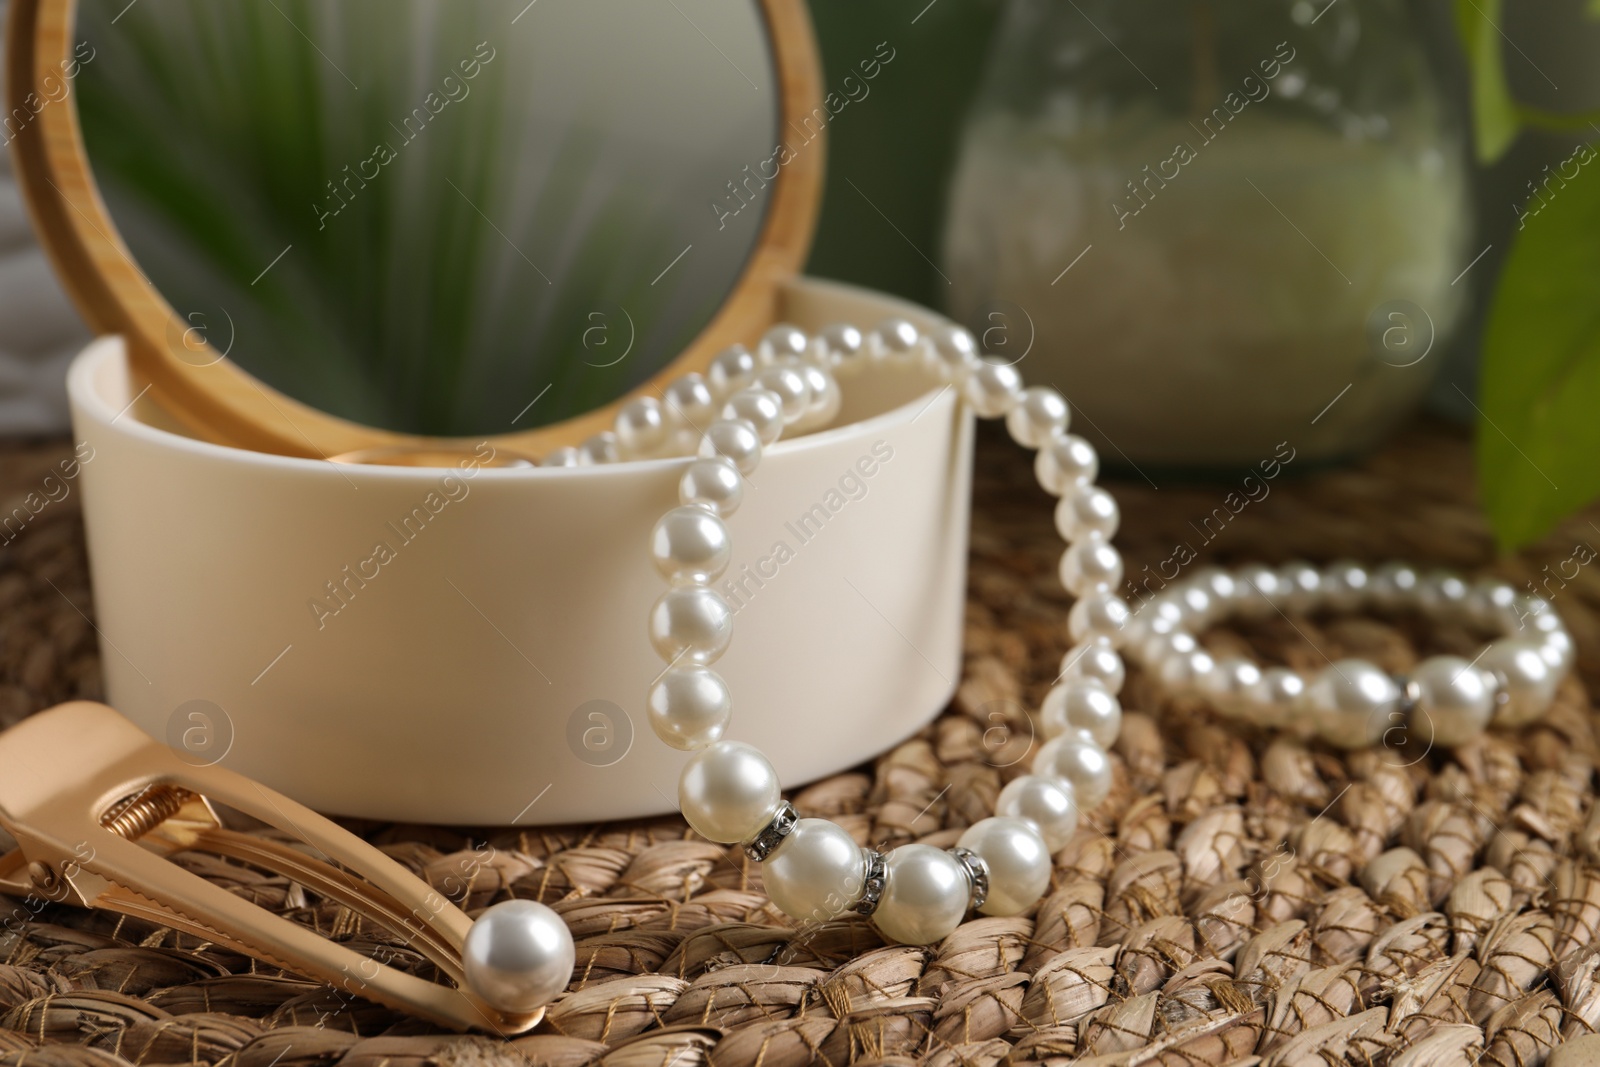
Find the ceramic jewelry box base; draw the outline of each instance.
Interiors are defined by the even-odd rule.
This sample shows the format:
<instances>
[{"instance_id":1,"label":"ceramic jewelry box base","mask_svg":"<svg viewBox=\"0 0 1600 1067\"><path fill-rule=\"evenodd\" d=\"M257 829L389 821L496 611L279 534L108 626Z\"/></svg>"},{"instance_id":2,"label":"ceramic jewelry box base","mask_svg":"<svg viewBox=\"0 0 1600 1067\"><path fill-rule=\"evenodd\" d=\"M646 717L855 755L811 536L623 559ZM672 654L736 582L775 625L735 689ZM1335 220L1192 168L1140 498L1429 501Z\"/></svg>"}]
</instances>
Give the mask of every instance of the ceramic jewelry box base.
<instances>
[{"instance_id":1,"label":"ceramic jewelry box base","mask_svg":"<svg viewBox=\"0 0 1600 1067\"><path fill-rule=\"evenodd\" d=\"M586 468L492 468L469 457L457 470L339 465L220 447L186 436L131 385L121 340L103 337L77 357L69 382L108 702L194 762L220 762L323 812L404 821L504 825L601 820L673 812L682 754L651 743L639 700L661 668L641 622L661 585L642 548L658 516L674 502L683 459ZM738 614L737 638L718 666L742 708L740 737L765 750L788 787L862 763L917 730L946 704L960 675L972 425L954 391L905 373L864 371L847 392L846 408L834 428L773 446L732 525L737 550L721 589ZM929 328L941 320L920 308L849 286L803 279L788 287L780 317L810 330L838 320L868 325L895 315Z\"/></svg>"}]
</instances>

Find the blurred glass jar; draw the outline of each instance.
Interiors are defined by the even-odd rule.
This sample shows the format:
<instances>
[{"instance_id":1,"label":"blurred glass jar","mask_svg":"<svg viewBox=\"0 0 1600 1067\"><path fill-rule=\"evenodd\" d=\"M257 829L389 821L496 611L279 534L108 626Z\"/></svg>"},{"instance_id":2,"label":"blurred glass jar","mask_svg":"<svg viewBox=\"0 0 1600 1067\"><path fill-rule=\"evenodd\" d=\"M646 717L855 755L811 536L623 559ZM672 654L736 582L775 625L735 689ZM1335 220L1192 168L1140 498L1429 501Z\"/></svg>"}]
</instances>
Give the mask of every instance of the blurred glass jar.
<instances>
[{"instance_id":1,"label":"blurred glass jar","mask_svg":"<svg viewBox=\"0 0 1600 1067\"><path fill-rule=\"evenodd\" d=\"M1029 382L1054 383L1074 403L1075 429L1101 444L1112 462L1214 468L1256 463L1286 440L1301 459L1338 459L1374 445L1421 397L1442 361L1437 356L1461 316L1463 291L1450 284L1464 266L1469 225L1465 150L1400 0L1075 0L1010 0L980 96L968 120L947 218L944 253L954 316L972 326L993 355L1018 360Z\"/></svg>"}]
</instances>

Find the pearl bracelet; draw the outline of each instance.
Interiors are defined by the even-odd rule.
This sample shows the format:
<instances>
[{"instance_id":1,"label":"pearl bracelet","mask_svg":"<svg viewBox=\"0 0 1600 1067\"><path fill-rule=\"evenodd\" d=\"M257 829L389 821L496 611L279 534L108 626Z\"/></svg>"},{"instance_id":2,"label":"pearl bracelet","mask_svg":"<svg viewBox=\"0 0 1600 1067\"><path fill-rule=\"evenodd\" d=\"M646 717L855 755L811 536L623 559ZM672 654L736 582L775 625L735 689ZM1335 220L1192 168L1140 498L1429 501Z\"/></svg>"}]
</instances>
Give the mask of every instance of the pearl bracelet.
<instances>
[{"instance_id":1,"label":"pearl bracelet","mask_svg":"<svg viewBox=\"0 0 1600 1067\"><path fill-rule=\"evenodd\" d=\"M1214 567L1169 586L1142 604L1122 634L1129 655L1167 689L1200 699L1221 713L1270 728L1297 729L1338 747L1354 749L1378 746L1392 733L1447 747L1468 743L1491 725L1516 727L1536 721L1545 714L1574 657L1574 642L1547 600L1523 595L1507 583L1487 579L1472 585L1450 573L1420 575L1409 566L1393 562L1370 572L1356 563L1337 563L1322 571L1304 562L1275 569L1255 564L1231 575ZM1262 616L1287 610L1308 611L1323 607L1347 611L1366 607L1386 614L1414 610L1436 620L1457 621L1503 634L1471 660L1443 654L1422 660L1408 675L1392 676L1368 661L1345 658L1308 677L1283 667L1262 668L1242 657L1216 658L1198 646L1193 631L1234 613Z\"/></svg>"},{"instance_id":2,"label":"pearl bracelet","mask_svg":"<svg viewBox=\"0 0 1600 1067\"><path fill-rule=\"evenodd\" d=\"M991 915L1016 914L1035 904L1049 885L1052 853L1064 845L1077 826L1078 811L1099 805L1111 788L1110 746L1120 730L1123 665L1110 640L1129 619L1128 607L1114 591L1122 579L1123 563L1110 542L1120 516L1112 496L1093 485L1099 462L1089 443L1068 433L1069 407L1051 388L1024 388L1014 367L979 361L971 334L953 327L924 337L908 322L895 319L864 335L850 326L833 326L814 339L790 325L771 329L752 352L738 345L715 357L707 377L689 376L666 389L667 406L637 401L619 414L616 430L546 462L595 462L682 446L689 434L675 433L667 415L700 433L696 455L680 479L680 504L656 523L650 542L653 562L672 585L650 611L649 638L668 665L647 694L648 721L668 745L693 752L679 779L679 805L690 826L713 842L742 845L762 866L765 888L778 909L798 921L821 921L853 911L871 915L883 934L902 943L927 944L949 935L972 908ZM1005 417L1013 439L1038 451L1035 469L1044 488L1061 497L1056 525L1071 544L1062 559L1061 580L1077 598L1068 618L1068 632L1081 644L1043 709L1050 740L1034 758L1034 773L1011 782L997 799L996 815L969 828L950 851L912 843L879 855L827 820L795 817L766 758L752 746L722 738L731 717L731 696L711 666L729 646L733 612L710 585L729 565L732 542L725 522L741 501L744 481L780 434L827 421L838 411L840 390L834 373L872 362L919 364L961 389L978 416Z\"/></svg>"}]
</instances>

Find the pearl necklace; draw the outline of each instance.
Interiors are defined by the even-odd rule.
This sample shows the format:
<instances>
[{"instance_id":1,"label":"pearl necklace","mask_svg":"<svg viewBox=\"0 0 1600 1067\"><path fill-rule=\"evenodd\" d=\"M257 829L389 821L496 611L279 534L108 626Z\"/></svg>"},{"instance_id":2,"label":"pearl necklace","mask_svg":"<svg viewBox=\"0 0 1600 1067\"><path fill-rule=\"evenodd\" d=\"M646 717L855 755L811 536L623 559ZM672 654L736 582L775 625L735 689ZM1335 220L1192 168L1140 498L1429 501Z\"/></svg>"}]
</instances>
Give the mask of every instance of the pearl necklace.
<instances>
[{"instance_id":1,"label":"pearl necklace","mask_svg":"<svg viewBox=\"0 0 1600 1067\"><path fill-rule=\"evenodd\" d=\"M1014 366L980 361L972 334L952 326L924 336L905 320L890 320L866 335L848 325L832 326L813 339L791 325L771 329L753 351L737 345L716 356L705 375L691 374L621 408L612 429L549 455L542 465L575 466L693 454L679 482L679 504L657 523L650 537L651 558L670 586L649 612L649 639L666 664L645 702L652 730L669 746L692 753L679 778L679 807L693 829L715 843L738 844L763 867L763 883L775 906L797 922L828 920L852 911L870 916L887 938L923 945L948 937L973 908L987 915L1015 915L1034 905L1049 885L1053 853L1067 844L1080 816L1106 799L1113 781L1108 751L1121 730L1122 647L1163 685L1260 726L1303 730L1337 746L1357 748L1380 744L1397 723L1443 745L1463 744L1492 723L1515 727L1543 716L1574 654L1573 642L1547 602L1496 582L1470 586L1451 574L1420 577L1408 566L1390 565L1370 574L1355 564L1244 568L1235 576L1211 567L1173 584L1132 612L1116 590L1123 580L1123 560L1110 543L1121 517L1113 497L1094 483L1100 464L1091 444L1068 431L1069 407L1054 389L1024 386ZM729 647L733 612L711 585L732 560L727 519L739 508L745 479L779 436L826 424L839 412L841 393L834 371L864 362L920 364L960 391L978 417L1003 418L1015 442L1036 451L1036 479L1058 500L1054 524L1067 543L1058 572L1074 600L1066 625L1074 644L1040 710L1044 742L1026 773L1001 790L993 816L974 824L948 851L913 842L879 854L828 820L798 817L765 756L750 745L722 738L732 714L731 693L711 666ZM1471 661L1444 655L1425 660L1407 677L1392 677L1364 660L1343 660L1309 678L1282 667L1262 669L1242 658L1213 659L1189 632L1233 612L1256 614L1321 606L1397 611L1409 607L1505 632ZM555 911L533 901L510 900L486 909L469 931L462 951L469 990L503 1012L531 1012L552 1000L569 983L575 959L571 934Z\"/></svg>"},{"instance_id":2,"label":"pearl necklace","mask_svg":"<svg viewBox=\"0 0 1600 1067\"><path fill-rule=\"evenodd\" d=\"M1129 655L1170 692L1198 698L1223 714L1270 728L1298 729L1339 748L1359 749L1416 738L1424 745L1459 746L1480 735L1490 725L1522 727L1543 717L1574 658L1574 642L1547 600L1523 595L1507 583L1487 579L1474 585L1445 572L1422 576L1406 564L1392 563L1370 572L1356 563L1337 563L1322 571L1304 562L1275 569L1255 564L1231 575L1214 567L1171 585L1141 605L1122 635ZM1241 657L1216 659L1198 645L1192 631L1234 613L1265 616L1286 610L1307 611L1322 607L1346 611L1365 608L1392 615L1411 609L1437 621L1452 621L1502 633L1470 660L1448 654L1426 658L1407 675L1392 676L1368 661L1353 658L1334 662L1310 677L1280 666L1264 669Z\"/></svg>"},{"instance_id":3,"label":"pearl necklace","mask_svg":"<svg viewBox=\"0 0 1600 1067\"><path fill-rule=\"evenodd\" d=\"M1108 750L1120 730L1123 665L1113 645L1130 612L1115 591L1124 567L1110 541L1120 517L1112 496L1092 484L1099 465L1092 445L1068 432L1069 411L1063 398L1051 388L1024 388L1015 367L979 361L971 334L953 327L923 338L909 322L894 319L866 336L849 327L832 327L815 340L787 325L770 330L753 353L738 345L713 360L709 383L685 379L667 391L703 401L702 388L721 403L679 485L679 505L657 522L650 539L651 558L670 586L650 611L648 634L666 666L645 700L651 726L664 743L692 752L679 781L679 803L686 820L701 835L720 844L741 844L752 859L763 862L763 885L776 906L795 921L824 921L853 910L871 916L883 934L897 941L920 945L944 939L974 908L987 915L1011 915L1032 907L1049 885L1052 855L1076 829L1079 810L1098 806L1112 787ZM1035 469L1043 486L1061 498L1056 525L1070 544L1061 561L1061 581L1078 598L1068 616L1068 632L1080 644L1042 710L1048 741L1034 759L1033 773L1010 783L997 800L996 815L972 826L949 851L910 843L883 854L859 846L843 828L824 819L801 818L783 798L776 771L757 748L722 738L732 713L731 695L711 666L730 644L732 611L711 585L731 562L731 540L725 521L739 506L744 481L783 432L836 414L840 392L832 370L864 361L919 362L959 389L980 417L1003 417L1017 443L1039 451ZM660 406L638 401L620 413L614 437L618 452L660 448L672 431ZM580 447L576 461L612 458L603 437Z\"/></svg>"}]
</instances>

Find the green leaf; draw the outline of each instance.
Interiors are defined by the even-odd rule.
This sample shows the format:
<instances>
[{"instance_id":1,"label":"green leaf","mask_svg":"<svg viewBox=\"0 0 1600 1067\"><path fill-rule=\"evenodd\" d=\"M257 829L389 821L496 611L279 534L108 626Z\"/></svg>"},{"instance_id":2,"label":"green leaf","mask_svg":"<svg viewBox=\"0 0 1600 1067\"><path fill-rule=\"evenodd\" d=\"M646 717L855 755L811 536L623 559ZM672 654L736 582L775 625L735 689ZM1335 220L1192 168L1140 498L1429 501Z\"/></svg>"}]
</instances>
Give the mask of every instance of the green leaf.
<instances>
[{"instance_id":1,"label":"green leaf","mask_svg":"<svg viewBox=\"0 0 1600 1067\"><path fill-rule=\"evenodd\" d=\"M1509 551L1549 532L1556 523L1600 495L1600 275L1600 164L1592 147L1585 145L1528 205L1528 214L1503 272L1489 312L1483 344L1477 448L1478 476L1484 504L1500 548ZM1565 175L1569 163L1578 169L1569 180Z\"/></svg>"},{"instance_id":2,"label":"green leaf","mask_svg":"<svg viewBox=\"0 0 1600 1067\"><path fill-rule=\"evenodd\" d=\"M1520 122L1517 108L1510 94L1504 69L1502 40L1499 28L1502 0L1455 0L1455 18L1471 73L1471 90L1475 148L1478 161L1488 165L1501 157L1517 136Z\"/></svg>"}]
</instances>

